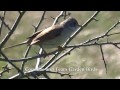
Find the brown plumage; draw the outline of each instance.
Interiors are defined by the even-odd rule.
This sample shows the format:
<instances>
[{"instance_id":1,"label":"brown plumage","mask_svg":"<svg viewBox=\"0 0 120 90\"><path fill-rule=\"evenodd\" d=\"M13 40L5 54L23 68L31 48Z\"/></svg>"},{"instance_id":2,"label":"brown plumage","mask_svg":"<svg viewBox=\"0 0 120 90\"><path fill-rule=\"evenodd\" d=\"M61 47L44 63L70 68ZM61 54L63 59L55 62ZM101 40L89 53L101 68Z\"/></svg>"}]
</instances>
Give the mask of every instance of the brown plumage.
<instances>
[{"instance_id":1,"label":"brown plumage","mask_svg":"<svg viewBox=\"0 0 120 90\"><path fill-rule=\"evenodd\" d=\"M56 26L47 28L47 31L46 29L37 33L33 34L30 38L29 36L29 39L27 43L30 45L35 45L38 44L36 45L41 44L44 42L48 40L54 39L56 37L60 35L63 30L64 29L60 27L62 26L54 25ZM57 27L57 28L56 29L56 27Z\"/></svg>"}]
</instances>

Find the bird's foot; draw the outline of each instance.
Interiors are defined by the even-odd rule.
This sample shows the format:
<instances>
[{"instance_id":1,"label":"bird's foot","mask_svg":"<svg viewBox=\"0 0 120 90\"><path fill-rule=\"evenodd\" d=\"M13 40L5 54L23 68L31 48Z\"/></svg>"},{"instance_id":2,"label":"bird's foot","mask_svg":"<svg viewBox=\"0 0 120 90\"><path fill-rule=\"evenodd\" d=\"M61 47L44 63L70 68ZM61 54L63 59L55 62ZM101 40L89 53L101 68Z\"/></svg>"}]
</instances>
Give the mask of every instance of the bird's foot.
<instances>
[{"instance_id":1,"label":"bird's foot","mask_svg":"<svg viewBox=\"0 0 120 90\"><path fill-rule=\"evenodd\" d=\"M58 51L60 51L60 52L66 49L60 46L58 46Z\"/></svg>"},{"instance_id":2,"label":"bird's foot","mask_svg":"<svg viewBox=\"0 0 120 90\"><path fill-rule=\"evenodd\" d=\"M48 53L45 51L43 51L44 57L42 58L46 58L47 55L48 57Z\"/></svg>"}]
</instances>

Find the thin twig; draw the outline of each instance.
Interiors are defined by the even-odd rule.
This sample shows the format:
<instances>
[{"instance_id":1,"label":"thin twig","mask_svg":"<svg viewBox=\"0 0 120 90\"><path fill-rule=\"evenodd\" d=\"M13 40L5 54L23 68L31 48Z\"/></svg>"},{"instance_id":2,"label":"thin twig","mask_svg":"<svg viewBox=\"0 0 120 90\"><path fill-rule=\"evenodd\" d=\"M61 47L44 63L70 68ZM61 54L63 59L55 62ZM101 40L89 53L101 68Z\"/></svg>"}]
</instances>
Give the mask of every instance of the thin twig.
<instances>
[{"instance_id":1,"label":"thin twig","mask_svg":"<svg viewBox=\"0 0 120 90\"><path fill-rule=\"evenodd\" d=\"M112 30L116 27L116 26L120 24L120 23L116 22L118 23L116 23L111 27L109 27L111 28L107 30L106 33L100 36L96 37L92 39L90 39L82 43L83 44L88 44L89 43L97 40L97 41L101 38L107 37L113 35L117 34L116 33L112 34L107 34Z\"/></svg>"},{"instance_id":2,"label":"thin twig","mask_svg":"<svg viewBox=\"0 0 120 90\"><path fill-rule=\"evenodd\" d=\"M50 53L38 55L31 57L22 58L18 59L10 59L10 58L8 59L12 62L18 62L27 61L39 58L45 57L50 55L54 55L57 51L58 53L58 50L57 50L50 52ZM6 62L4 58L0 57L0 61L2 61Z\"/></svg>"},{"instance_id":3,"label":"thin twig","mask_svg":"<svg viewBox=\"0 0 120 90\"><path fill-rule=\"evenodd\" d=\"M104 63L106 71L107 74L107 65L105 60L103 51L102 46L101 44L100 46L100 50L102 55L102 59Z\"/></svg>"},{"instance_id":4,"label":"thin twig","mask_svg":"<svg viewBox=\"0 0 120 90\"><path fill-rule=\"evenodd\" d=\"M24 71L23 73L17 66L12 63L2 51L0 51L0 54L4 57L6 61L10 63L17 71L24 75Z\"/></svg>"},{"instance_id":5,"label":"thin twig","mask_svg":"<svg viewBox=\"0 0 120 90\"><path fill-rule=\"evenodd\" d=\"M28 46L25 52L24 57L25 58L26 58L31 48L31 46ZM28 60L24 60L21 65L21 69L23 72L25 64L27 61Z\"/></svg>"},{"instance_id":6,"label":"thin twig","mask_svg":"<svg viewBox=\"0 0 120 90\"><path fill-rule=\"evenodd\" d=\"M5 72L10 73L8 72L14 68L9 68L8 65L8 63L6 66L2 67L3 69L4 70L0 72L0 77L2 77L4 73L7 73Z\"/></svg>"},{"instance_id":7,"label":"thin twig","mask_svg":"<svg viewBox=\"0 0 120 90\"><path fill-rule=\"evenodd\" d=\"M65 76L69 76L71 79L71 76L74 76L69 73L64 73L52 71L46 71L46 73L51 73L58 74L62 77Z\"/></svg>"},{"instance_id":8,"label":"thin twig","mask_svg":"<svg viewBox=\"0 0 120 90\"><path fill-rule=\"evenodd\" d=\"M108 35L108 33L112 30L119 24L120 24L120 21L116 22L110 29L109 28L105 34Z\"/></svg>"},{"instance_id":9,"label":"thin twig","mask_svg":"<svg viewBox=\"0 0 120 90\"><path fill-rule=\"evenodd\" d=\"M61 11L60 13L55 19L52 25L52 26L56 24L58 21L60 17L61 19L62 15L63 17L64 11Z\"/></svg>"},{"instance_id":10,"label":"thin twig","mask_svg":"<svg viewBox=\"0 0 120 90\"><path fill-rule=\"evenodd\" d=\"M5 37L1 42L0 47L0 49L3 47L10 38L13 33L16 29L22 18L22 17L25 13L25 11L23 11L17 18L14 24L13 25L11 30Z\"/></svg>"},{"instance_id":11,"label":"thin twig","mask_svg":"<svg viewBox=\"0 0 120 90\"><path fill-rule=\"evenodd\" d=\"M1 34L4 22L6 11L3 11L3 18L0 28L0 37L1 35Z\"/></svg>"},{"instance_id":12,"label":"thin twig","mask_svg":"<svg viewBox=\"0 0 120 90\"><path fill-rule=\"evenodd\" d=\"M7 27L8 30L11 31L11 29L7 23L6 25L6 23L2 17L0 17L1 20L5 27Z\"/></svg>"},{"instance_id":13,"label":"thin twig","mask_svg":"<svg viewBox=\"0 0 120 90\"><path fill-rule=\"evenodd\" d=\"M119 48L118 44L112 44L119 49L120 49L120 46Z\"/></svg>"}]
</instances>

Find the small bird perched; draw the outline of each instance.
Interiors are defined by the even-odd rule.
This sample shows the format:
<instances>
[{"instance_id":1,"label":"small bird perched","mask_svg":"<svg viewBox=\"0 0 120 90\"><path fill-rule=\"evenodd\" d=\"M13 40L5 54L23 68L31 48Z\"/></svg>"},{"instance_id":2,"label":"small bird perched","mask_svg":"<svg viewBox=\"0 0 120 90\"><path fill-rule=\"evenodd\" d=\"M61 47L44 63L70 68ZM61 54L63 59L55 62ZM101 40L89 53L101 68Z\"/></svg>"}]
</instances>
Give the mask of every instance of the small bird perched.
<instances>
[{"instance_id":1,"label":"small bird perched","mask_svg":"<svg viewBox=\"0 0 120 90\"><path fill-rule=\"evenodd\" d=\"M5 48L4 49L10 48L18 46L25 44L29 45L27 46L32 45L38 45L42 47L43 48L56 48L64 43L65 43L66 40L76 31L79 27L80 26L75 18L69 17L69 18L60 23L61 24L50 26L52 27L48 27L48 28L41 31L39 31L35 33L31 36L26 39L29 39L21 43Z\"/></svg>"}]
</instances>

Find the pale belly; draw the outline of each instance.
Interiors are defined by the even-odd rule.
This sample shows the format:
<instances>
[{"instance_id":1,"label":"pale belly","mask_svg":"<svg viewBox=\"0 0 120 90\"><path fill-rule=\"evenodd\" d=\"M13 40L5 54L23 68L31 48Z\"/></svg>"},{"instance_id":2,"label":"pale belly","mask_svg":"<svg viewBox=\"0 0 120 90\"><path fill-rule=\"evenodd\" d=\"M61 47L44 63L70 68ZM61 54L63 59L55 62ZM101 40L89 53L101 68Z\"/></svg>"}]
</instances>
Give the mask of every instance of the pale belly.
<instances>
[{"instance_id":1,"label":"pale belly","mask_svg":"<svg viewBox=\"0 0 120 90\"><path fill-rule=\"evenodd\" d=\"M60 46L65 43L65 40L66 42L68 38L58 37L56 38L43 43L42 46L44 48L58 48L56 47Z\"/></svg>"},{"instance_id":2,"label":"pale belly","mask_svg":"<svg viewBox=\"0 0 120 90\"><path fill-rule=\"evenodd\" d=\"M59 36L54 39L48 40L47 42L43 42L42 45L43 48L57 48L58 46L62 46L73 33L74 32L70 32L68 33L66 29L66 33L65 31L63 35L63 33Z\"/></svg>"}]
</instances>

